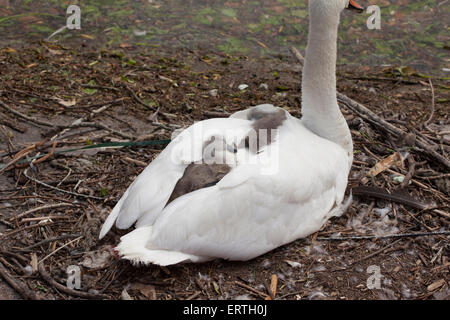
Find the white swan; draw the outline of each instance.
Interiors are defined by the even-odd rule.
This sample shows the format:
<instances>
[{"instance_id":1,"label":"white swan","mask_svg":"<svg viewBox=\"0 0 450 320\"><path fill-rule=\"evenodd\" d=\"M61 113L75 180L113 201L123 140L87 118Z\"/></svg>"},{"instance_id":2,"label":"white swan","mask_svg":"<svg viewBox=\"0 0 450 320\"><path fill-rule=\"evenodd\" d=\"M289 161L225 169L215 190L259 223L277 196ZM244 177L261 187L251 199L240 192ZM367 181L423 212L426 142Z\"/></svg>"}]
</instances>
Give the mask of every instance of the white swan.
<instances>
[{"instance_id":1,"label":"white swan","mask_svg":"<svg viewBox=\"0 0 450 320\"><path fill-rule=\"evenodd\" d=\"M330 217L339 215L345 210L344 195L353 157L353 144L348 126L337 104L335 71L337 33L341 11L346 7L363 11L353 0L309 0L310 29L302 82L302 120L297 119L282 109L269 105L262 105L238 112L226 119L212 119L199 122L184 130L166 148L136 179L126 191L105 222L100 233L101 240L115 223L118 228L127 229L136 223L136 229L123 237L116 248L120 256L135 263L169 265L184 262L200 262L218 258L233 260L248 260L319 230ZM254 137L253 130L268 129L267 139ZM217 163L222 156L228 160L226 164Z\"/></svg>"}]
</instances>

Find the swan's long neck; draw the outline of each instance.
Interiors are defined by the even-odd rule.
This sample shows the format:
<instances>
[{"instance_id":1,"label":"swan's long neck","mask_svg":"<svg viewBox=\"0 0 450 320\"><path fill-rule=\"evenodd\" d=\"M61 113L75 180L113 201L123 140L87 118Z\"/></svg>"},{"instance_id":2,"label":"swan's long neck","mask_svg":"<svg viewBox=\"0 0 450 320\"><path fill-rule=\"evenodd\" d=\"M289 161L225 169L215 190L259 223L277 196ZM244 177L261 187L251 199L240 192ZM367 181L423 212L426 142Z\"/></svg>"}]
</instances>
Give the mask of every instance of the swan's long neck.
<instances>
[{"instance_id":1,"label":"swan's long neck","mask_svg":"<svg viewBox=\"0 0 450 320\"><path fill-rule=\"evenodd\" d=\"M339 23L339 15L335 14L325 13L318 8L314 8L310 3L310 20L308 42L303 72L302 85L302 123L317 135L341 145L352 156L353 150L351 135L348 126L337 104L336 91L336 68L337 46L337 35Z\"/></svg>"}]
</instances>

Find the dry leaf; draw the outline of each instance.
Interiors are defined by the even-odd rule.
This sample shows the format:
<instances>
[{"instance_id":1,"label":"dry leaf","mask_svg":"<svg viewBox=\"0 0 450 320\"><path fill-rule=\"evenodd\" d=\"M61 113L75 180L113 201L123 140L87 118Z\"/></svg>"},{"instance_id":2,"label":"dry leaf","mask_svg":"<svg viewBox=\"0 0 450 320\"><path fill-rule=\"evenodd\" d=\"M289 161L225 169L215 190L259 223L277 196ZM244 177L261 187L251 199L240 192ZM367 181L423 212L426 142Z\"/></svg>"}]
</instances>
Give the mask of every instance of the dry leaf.
<instances>
[{"instance_id":1,"label":"dry leaf","mask_svg":"<svg viewBox=\"0 0 450 320\"><path fill-rule=\"evenodd\" d=\"M124 300L134 300L129 294L126 289L124 289L121 294L121 299Z\"/></svg>"},{"instance_id":2,"label":"dry leaf","mask_svg":"<svg viewBox=\"0 0 450 320\"><path fill-rule=\"evenodd\" d=\"M370 169L367 175L370 176L374 176L374 177L388 169L394 166L401 167L403 166L403 162L405 158L398 152L396 152L377 163L374 167Z\"/></svg>"},{"instance_id":3,"label":"dry leaf","mask_svg":"<svg viewBox=\"0 0 450 320\"><path fill-rule=\"evenodd\" d=\"M104 246L99 249L99 250L95 251L87 252L84 257L83 261L80 264L80 265L89 269L102 269L108 267L113 257L110 246Z\"/></svg>"},{"instance_id":4,"label":"dry leaf","mask_svg":"<svg viewBox=\"0 0 450 320\"><path fill-rule=\"evenodd\" d=\"M55 50L48 48L48 50L51 54L56 55L61 55L64 53L60 50Z\"/></svg>"},{"instance_id":5,"label":"dry leaf","mask_svg":"<svg viewBox=\"0 0 450 320\"><path fill-rule=\"evenodd\" d=\"M33 252L33 253L30 254L31 258L31 260L30 264L32 268L32 272L35 273L38 271L38 261L37 254Z\"/></svg>"},{"instance_id":6,"label":"dry leaf","mask_svg":"<svg viewBox=\"0 0 450 320\"><path fill-rule=\"evenodd\" d=\"M441 279L439 280L438 280L431 284L427 287L427 290L431 292L432 291L434 291L442 286L446 283L445 279Z\"/></svg>"},{"instance_id":7,"label":"dry leaf","mask_svg":"<svg viewBox=\"0 0 450 320\"><path fill-rule=\"evenodd\" d=\"M139 291L142 294L148 299L151 300L156 300L156 291L154 286L152 285L145 284L139 283L135 283L131 285L131 289Z\"/></svg>"},{"instance_id":8,"label":"dry leaf","mask_svg":"<svg viewBox=\"0 0 450 320\"><path fill-rule=\"evenodd\" d=\"M9 47L7 48L5 48L0 51L2 52L10 53L14 53L18 52L14 49Z\"/></svg>"},{"instance_id":9,"label":"dry leaf","mask_svg":"<svg viewBox=\"0 0 450 320\"><path fill-rule=\"evenodd\" d=\"M96 38L95 37L87 34L81 34L82 37L92 40Z\"/></svg>"}]
</instances>

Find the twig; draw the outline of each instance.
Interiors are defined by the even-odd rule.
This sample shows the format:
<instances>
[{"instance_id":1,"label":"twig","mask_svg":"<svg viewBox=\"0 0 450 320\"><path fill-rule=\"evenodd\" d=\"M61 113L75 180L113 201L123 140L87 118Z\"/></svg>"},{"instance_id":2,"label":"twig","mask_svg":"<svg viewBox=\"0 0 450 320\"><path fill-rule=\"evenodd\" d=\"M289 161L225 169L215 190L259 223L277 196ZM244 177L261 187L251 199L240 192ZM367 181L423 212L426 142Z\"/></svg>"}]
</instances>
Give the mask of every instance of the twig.
<instances>
[{"instance_id":1,"label":"twig","mask_svg":"<svg viewBox=\"0 0 450 320\"><path fill-rule=\"evenodd\" d=\"M395 241L380 249L368 255L353 262L349 265L351 266L355 265L355 264L373 257L381 253L385 250L401 241L401 239L399 239Z\"/></svg>"},{"instance_id":2,"label":"twig","mask_svg":"<svg viewBox=\"0 0 450 320\"><path fill-rule=\"evenodd\" d=\"M16 153L13 159L8 163L0 170L0 174L7 170L8 168L9 167L14 164L27 155L36 148L43 145L45 142L45 140L43 140L39 142L31 145L27 147Z\"/></svg>"},{"instance_id":3,"label":"twig","mask_svg":"<svg viewBox=\"0 0 450 320\"><path fill-rule=\"evenodd\" d=\"M0 236L0 240L6 239L7 238L13 235L23 231L37 227L42 227L54 224L54 222L50 221L48 222L43 223L39 223L32 225L26 226L19 229L14 230L8 233L4 234Z\"/></svg>"},{"instance_id":4,"label":"twig","mask_svg":"<svg viewBox=\"0 0 450 320\"><path fill-rule=\"evenodd\" d=\"M60 219L70 219L70 217L68 216L57 215L59 216L52 215L54 216L46 216L29 218L25 218L20 221L20 225L21 224L28 222L32 222L45 220Z\"/></svg>"},{"instance_id":5,"label":"twig","mask_svg":"<svg viewBox=\"0 0 450 320\"><path fill-rule=\"evenodd\" d=\"M54 154L57 142L58 141L54 140L50 152L46 155L38 159L33 160L32 163L33 164L35 165L43 162L50 158L53 154Z\"/></svg>"},{"instance_id":6,"label":"twig","mask_svg":"<svg viewBox=\"0 0 450 320\"><path fill-rule=\"evenodd\" d=\"M73 207L74 205L70 203L58 203L60 204L56 204L46 205L39 207L31 209L18 215L14 217L11 217L10 220L12 220L20 218L36 212L44 210L53 209L61 207L66 207L68 206Z\"/></svg>"},{"instance_id":7,"label":"twig","mask_svg":"<svg viewBox=\"0 0 450 320\"><path fill-rule=\"evenodd\" d=\"M269 295L269 297L266 297L265 300L275 300L275 296L272 291L269 284L268 283L266 279L264 279L264 286Z\"/></svg>"},{"instance_id":8,"label":"twig","mask_svg":"<svg viewBox=\"0 0 450 320\"><path fill-rule=\"evenodd\" d=\"M409 154L407 158L409 166L408 172L407 173L404 178L403 182L401 183L400 187L403 188L407 187L411 180L415 172L416 163L414 158L412 154Z\"/></svg>"},{"instance_id":9,"label":"twig","mask_svg":"<svg viewBox=\"0 0 450 320\"><path fill-rule=\"evenodd\" d=\"M77 124L73 124L69 126L58 126L61 128L69 128L88 127L92 127L108 131L126 139L133 140L134 138L132 135L126 134L99 123L89 122L84 122Z\"/></svg>"},{"instance_id":10,"label":"twig","mask_svg":"<svg viewBox=\"0 0 450 320\"><path fill-rule=\"evenodd\" d=\"M0 99L0 105L7 110L20 117L35 124L37 124L58 129L69 129L83 127L92 127L108 131L124 138L132 140L133 136L123 133L100 123L88 122L84 122L68 125L56 125L52 123L32 118L21 113L11 108L4 103Z\"/></svg>"},{"instance_id":11,"label":"twig","mask_svg":"<svg viewBox=\"0 0 450 320\"><path fill-rule=\"evenodd\" d=\"M193 294L186 298L186 300L192 300L198 297L201 293L202 292L198 291L197 292Z\"/></svg>"},{"instance_id":12,"label":"twig","mask_svg":"<svg viewBox=\"0 0 450 320\"><path fill-rule=\"evenodd\" d=\"M57 252L66 247L72 243L79 240L83 238L85 236L80 236L68 242L60 247L56 249L46 256L39 261L38 264L40 264L48 258L53 255Z\"/></svg>"},{"instance_id":13,"label":"twig","mask_svg":"<svg viewBox=\"0 0 450 320\"><path fill-rule=\"evenodd\" d=\"M429 79L429 82L431 90L432 97L431 104L431 112L428 119L424 122L424 127L431 132L433 132L433 133L435 132L428 127L428 126L432 119L434 115L435 111L435 97L434 88L431 79Z\"/></svg>"},{"instance_id":14,"label":"twig","mask_svg":"<svg viewBox=\"0 0 450 320\"><path fill-rule=\"evenodd\" d=\"M49 127L54 127L54 124L44 121L33 118L25 115L13 109L8 106L2 101L0 99L0 106L12 113L22 118L35 124L43 125Z\"/></svg>"},{"instance_id":15,"label":"twig","mask_svg":"<svg viewBox=\"0 0 450 320\"><path fill-rule=\"evenodd\" d=\"M430 236L443 235L450 235L450 231L437 231L435 232L429 232L411 233L397 234L393 234L381 236L372 235L370 236L360 236L338 237L317 237L317 239L315 240L324 241L339 241L360 240L383 239L395 238L416 237Z\"/></svg>"},{"instance_id":16,"label":"twig","mask_svg":"<svg viewBox=\"0 0 450 320\"><path fill-rule=\"evenodd\" d=\"M13 278L13 277L9 275L6 269L0 261L0 274L10 286L26 299L35 300L40 300L40 298L32 291L27 288L21 283Z\"/></svg>"},{"instance_id":17,"label":"twig","mask_svg":"<svg viewBox=\"0 0 450 320\"><path fill-rule=\"evenodd\" d=\"M409 206L415 208L422 210L428 209L432 209L432 206L424 204L414 199L408 194L401 194L397 192L393 193L389 193L382 188L376 187L358 186L352 189L353 195L362 195L367 196L373 198L381 199L401 203Z\"/></svg>"},{"instance_id":18,"label":"twig","mask_svg":"<svg viewBox=\"0 0 450 320\"><path fill-rule=\"evenodd\" d=\"M134 100L140 104L144 106L148 109L152 111L156 111L156 108L153 107L149 105L140 99L134 91L128 86L123 84L122 86L128 90L131 94Z\"/></svg>"},{"instance_id":19,"label":"twig","mask_svg":"<svg viewBox=\"0 0 450 320\"><path fill-rule=\"evenodd\" d=\"M101 294L97 294L80 291L74 290L62 285L54 280L46 270L44 264L40 263L38 267L39 272L43 279L49 284L58 290L70 295L88 299L107 299L108 297L107 295Z\"/></svg>"},{"instance_id":20,"label":"twig","mask_svg":"<svg viewBox=\"0 0 450 320\"><path fill-rule=\"evenodd\" d=\"M20 249L20 251L27 251L34 248L38 247L47 243L53 242L55 241L64 240L69 238L73 238L80 237L80 235L78 234L63 234L63 235L56 237L46 239L34 244L24 248Z\"/></svg>"},{"instance_id":21,"label":"twig","mask_svg":"<svg viewBox=\"0 0 450 320\"><path fill-rule=\"evenodd\" d=\"M86 195L73 192L64 190L47 184L41 181L31 177L28 174L28 170L30 168L28 168L26 169L25 169L23 173L24 173L25 177L34 182L41 185L59 192L69 194L78 197L88 198L98 200L104 200L104 198Z\"/></svg>"},{"instance_id":22,"label":"twig","mask_svg":"<svg viewBox=\"0 0 450 320\"><path fill-rule=\"evenodd\" d=\"M28 129L24 126L17 124L16 124L12 121L8 119L4 118L0 118L0 124L4 124L4 125L21 133L25 133L27 130Z\"/></svg>"},{"instance_id":23,"label":"twig","mask_svg":"<svg viewBox=\"0 0 450 320\"><path fill-rule=\"evenodd\" d=\"M127 162L132 163L139 166L144 167L146 167L148 164L142 161L130 158L131 157L124 157L123 160Z\"/></svg>"},{"instance_id":24,"label":"twig","mask_svg":"<svg viewBox=\"0 0 450 320\"><path fill-rule=\"evenodd\" d=\"M256 294L262 298L265 299L270 296L266 294L243 283L238 281L234 281L236 285L237 285L250 291Z\"/></svg>"},{"instance_id":25,"label":"twig","mask_svg":"<svg viewBox=\"0 0 450 320\"><path fill-rule=\"evenodd\" d=\"M114 87L103 86L99 85L82 84L80 85L84 88L100 89L109 90L117 92L121 91L120 90Z\"/></svg>"}]
</instances>

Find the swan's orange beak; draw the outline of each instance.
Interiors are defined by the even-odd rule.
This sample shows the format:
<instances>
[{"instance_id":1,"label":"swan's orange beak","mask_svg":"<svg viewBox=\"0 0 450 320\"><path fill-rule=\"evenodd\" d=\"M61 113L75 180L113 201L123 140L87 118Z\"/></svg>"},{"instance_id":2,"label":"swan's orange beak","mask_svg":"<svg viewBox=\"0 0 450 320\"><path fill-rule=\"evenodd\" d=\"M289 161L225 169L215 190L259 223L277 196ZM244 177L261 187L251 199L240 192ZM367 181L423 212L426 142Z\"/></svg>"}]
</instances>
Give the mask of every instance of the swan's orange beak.
<instances>
[{"instance_id":1,"label":"swan's orange beak","mask_svg":"<svg viewBox=\"0 0 450 320\"><path fill-rule=\"evenodd\" d=\"M355 11L359 13L363 12L364 10L364 8L353 0L350 0L347 9Z\"/></svg>"}]
</instances>

